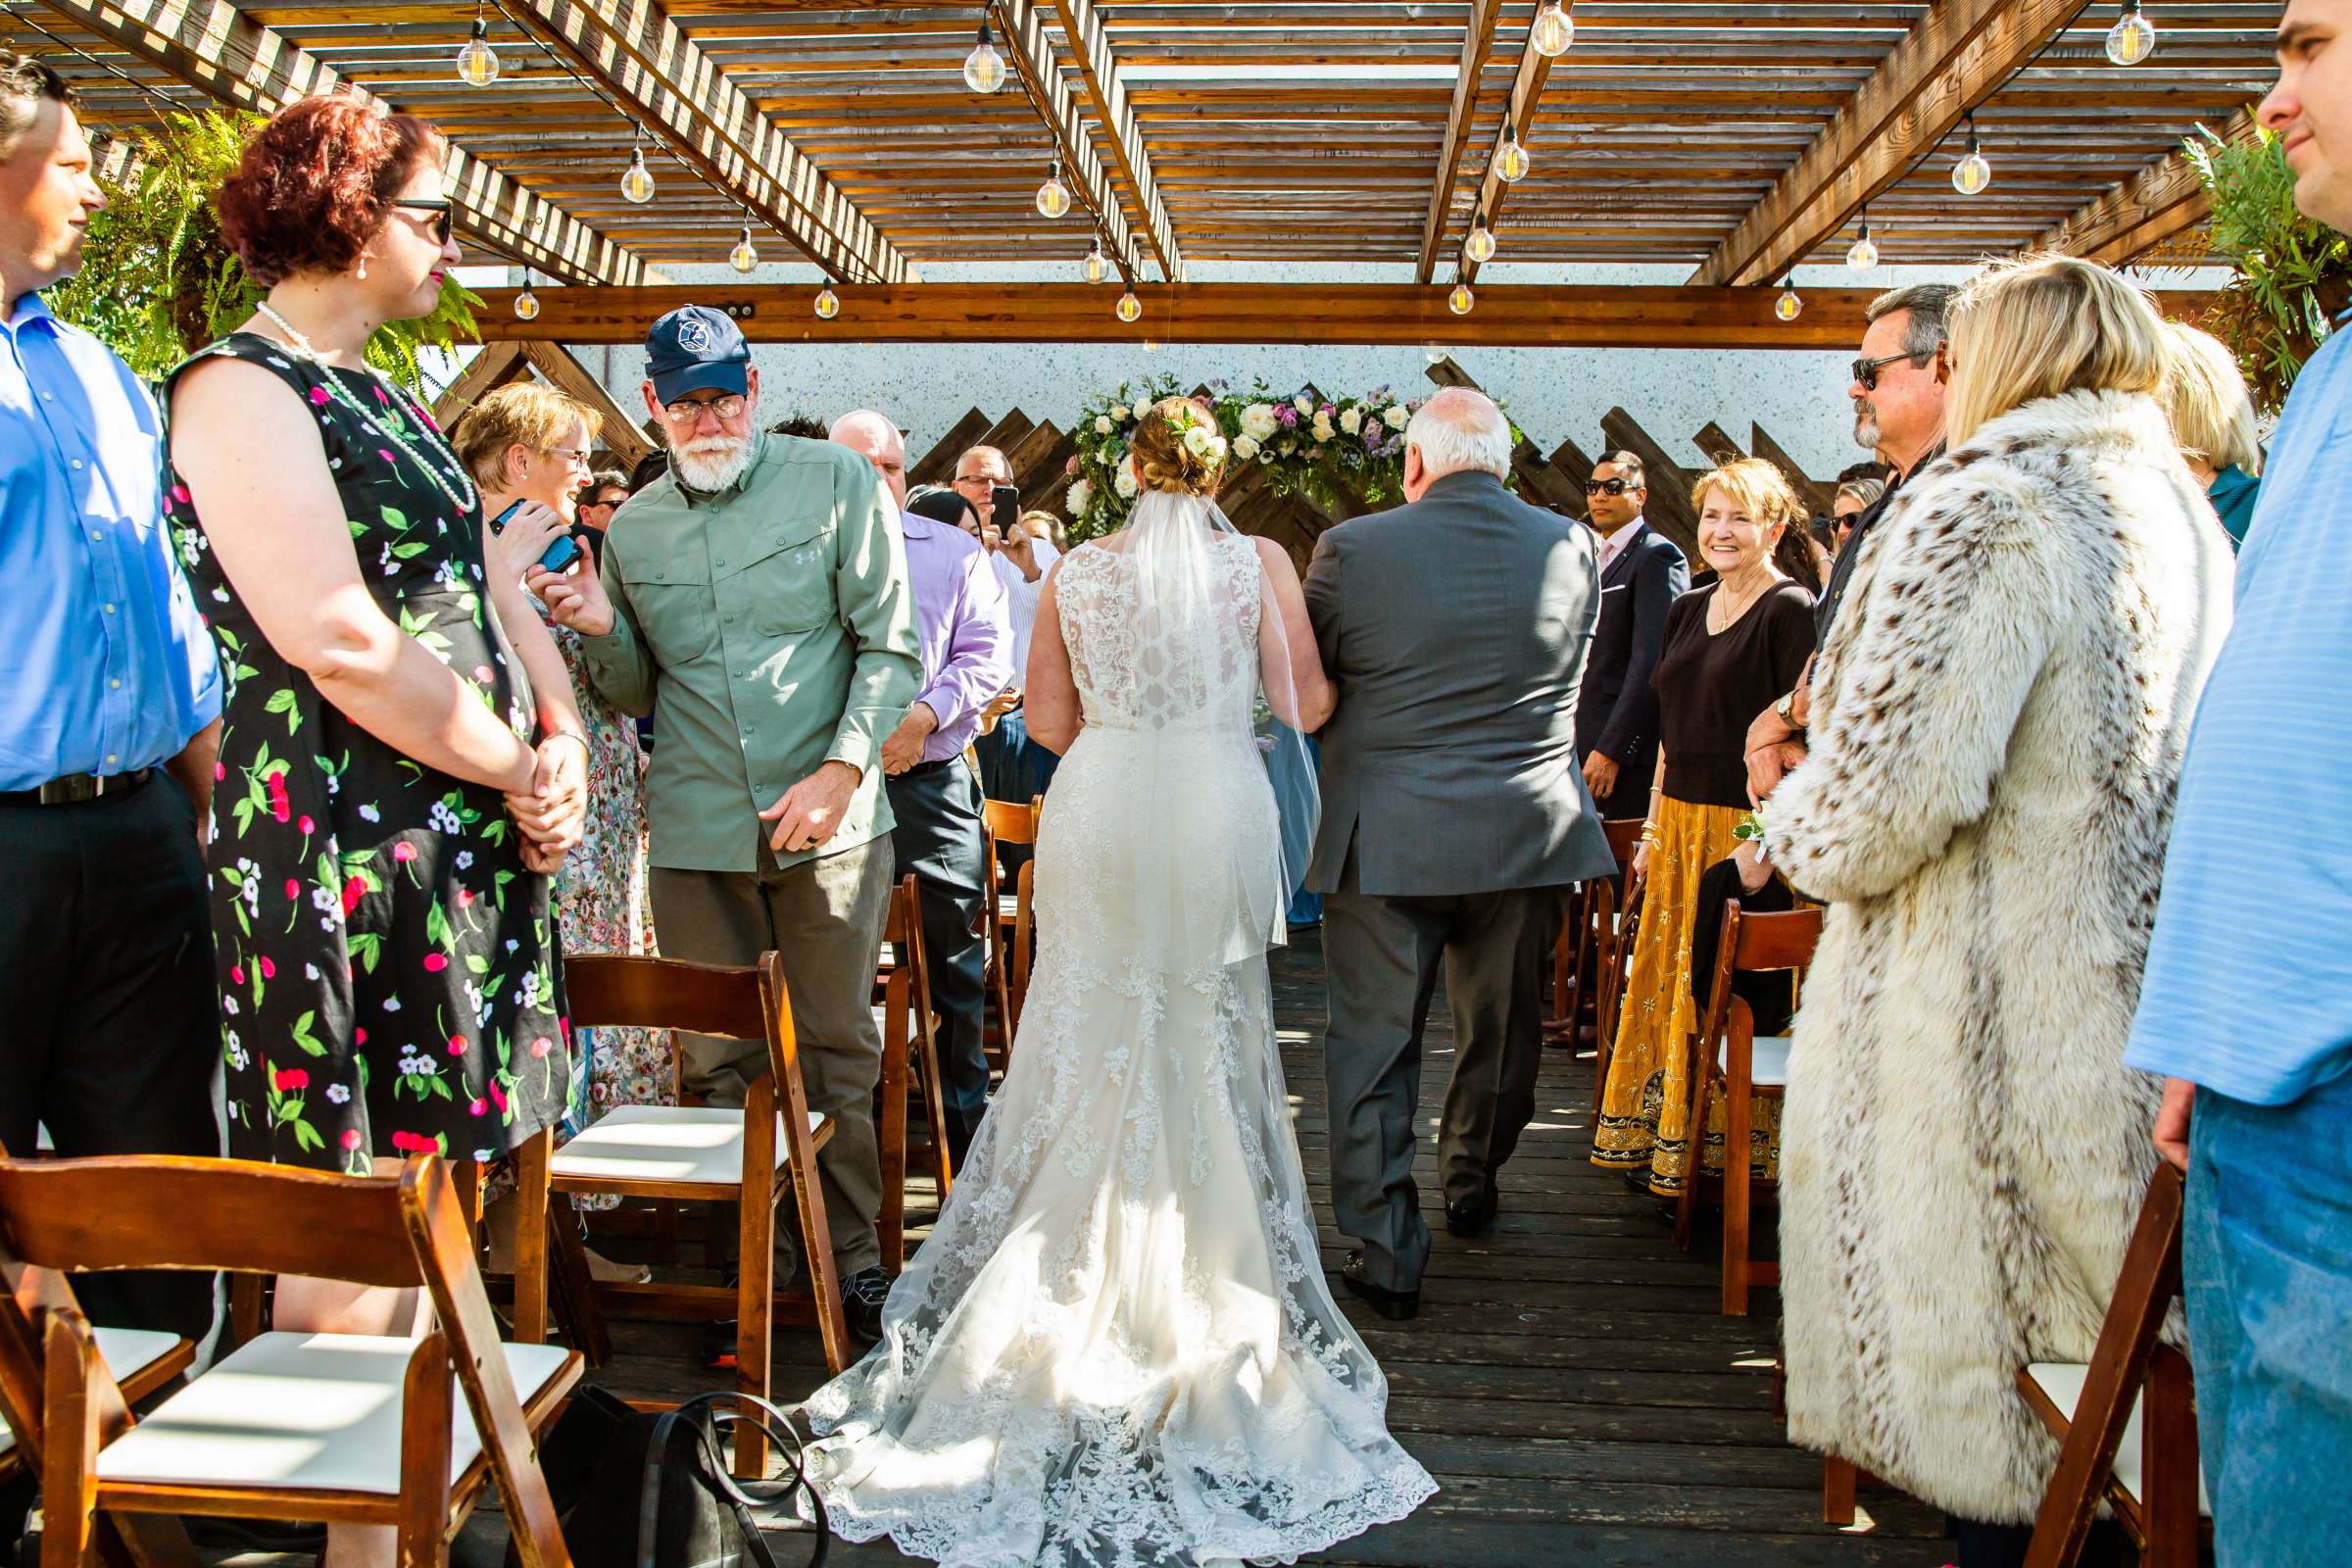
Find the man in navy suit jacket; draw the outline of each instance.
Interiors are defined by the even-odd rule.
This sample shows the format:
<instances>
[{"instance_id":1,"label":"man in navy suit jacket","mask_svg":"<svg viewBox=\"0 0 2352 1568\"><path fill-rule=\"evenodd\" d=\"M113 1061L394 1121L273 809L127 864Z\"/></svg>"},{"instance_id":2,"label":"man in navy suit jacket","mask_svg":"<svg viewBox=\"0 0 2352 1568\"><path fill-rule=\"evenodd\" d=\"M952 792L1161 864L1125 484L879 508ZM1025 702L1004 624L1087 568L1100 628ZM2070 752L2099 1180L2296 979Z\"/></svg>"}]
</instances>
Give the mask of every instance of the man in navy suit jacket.
<instances>
[{"instance_id":1,"label":"man in navy suit jacket","mask_svg":"<svg viewBox=\"0 0 2352 1568\"><path fill-rule=\"evenodd\" d=\"M1668 606L1690 587L1689 569L1681 551L1642 519L1646 494L1644 470L1637 455L1622 451L1605 454L1586 485L1591 524L1600 539L1601 594L1598 617L1580 691L1575 736L1586 781L1604 820L1644 815L1658 748L1658 704L1650 679L1661 651Z\"/></svg>"}]
</instances>

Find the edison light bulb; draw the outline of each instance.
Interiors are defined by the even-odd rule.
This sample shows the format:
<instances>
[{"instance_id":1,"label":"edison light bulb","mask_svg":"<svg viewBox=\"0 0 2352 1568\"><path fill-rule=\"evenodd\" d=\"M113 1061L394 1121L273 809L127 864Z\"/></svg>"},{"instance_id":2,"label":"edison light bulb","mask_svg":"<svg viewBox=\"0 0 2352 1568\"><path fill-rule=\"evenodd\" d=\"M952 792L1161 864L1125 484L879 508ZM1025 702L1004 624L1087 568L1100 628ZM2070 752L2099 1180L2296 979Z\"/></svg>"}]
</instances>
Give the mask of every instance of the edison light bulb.
<instances>
[{"instance_id":1,"label":"edison light bulb","mask_svg":"<svg viewBox=\"0 0 2352 1568\"><path fill-rule=\"evenodd\" d=\"M1791 322L1797 318L1803 309L1803 302L1793 286L1792 280L1785 280L1784 290L1775 301L1774 314L1782 322Z\"/></svg>"},{"instance_id":2,"label":"edison light bulb","mask_svg":"<svg viewBox=\"0 0 2352 1568\"><path fill-rule=\"evenodd\" d=\"M2156 42L2156 30L2141 13L2136 0L2127 0L2124 14L2105 35L2105 55L2112 64L2126 67L2141 63L2153 52Z\"/></svg>"},{"instance_id":3,"label":"edison light bulb","mask_svg":"<svg viewBox=\"0 0 2352 1568\"><path fill-rule=\"evenodd\" d=\"M1473 228L1464 241L1464 253L1472 263L1483 265L1492 260L1496 250L1496 240L1491 229L1480 220Z\"/></svg>"},{"instance_id":4,"label":"edison light bulb","mask_svg":"<svg viewBox=\"0 0 2352 1568\"><path fill-rule=\"evenodd\" d=\"M1085 280L1090 283L1099 283L1104 280L1110 270L1110 261L1102 249L1099 236L1092 249L1081 264Z\"/></svg>"},{"instance_id":5,"label":"edison light bulb","mask_svg":"<svg viewBox=\"0 0 2352 1568\"><path fill-rule=\"evenodd\" d=\"M1149 354L1153 354L1158 351L1159 345L1157 339L1146 338L1142 345L1143 351Z\"/></svg>"},{"instance_id":6,"label":"edison light bulb","mask_svg":"<svg viewBox=\"0 0 2352 1568\"><path fill-rule=\"evenodd\" d=\"M1116 315L1121 321L1131 323L1139 319L1142 313L1142 305L1140 300L1130 289L1122 294L1115 306Z\"/></svg>"},{"instance_id":7,"label":"edison light bulb","mask_svg":"<svg viewBox=\"0 0 2352 1568\"><path fill-rule=\"evenodd\" d=\"M963 68L963 78L968 88L975 93L992 94L1000 89L1007 75L1004 61L994 45L992 31L984 20L979 26L976 45L967 56Z\"/></svg>"},{"instance_id":8,"label":"edison light bulb","mask_svg":"<svg viewBox=\"0 0 2352 1568\"><path fill-rule=\"evenodd\" d=\"M1531 43L1538 54L1549 58L1555 58L1565 53L1574 42L1575 30L1573 20L1559 0L1550 0L1538 14L1531 26Z\"/></svg>"},{"instance_id":9,"label":"edison light bulb","mask_svg":"<svg viewBox=\"0 0 2352 1568\"><path fill-rule=\"evenodd\" d=\"M484 87L498 80L502 68L498 55L486 40L486 22L477 14L469 38L455 58L458 78L469 87Z\"/></svg>"},{"instance_id":10,"label":"edison light bulb","mask_svg":"<svg viewBox=\"0 0 2352 1568\"><path fill-rule=\"evenodd\" d=\"M1474 294L1467 283L1457 281L1448 293L1446 301L1449 311L1457 316L1469 314L1474 305Z\"/></svg>"},{"instance_id":11,"label":"edison light bulb","mask_svg":"<svg viewBox=\"0 0 2352 1568\"><path fill-rule=\"evenodd\" d=\"M1036 208L1040 215L1049 219L1057 219L1067 213L1071 204L1069 191L1059 178L1058 163L1051 171L1048 178L1038 189L1035 201Z\"/></svg>"},{"instance_id":12,"label":"edison light bulb","mask_svg":"<svg viewBox=\"0 0 2352 1568\"><path fill-rule=\"evenodd\" d=\"M540 303L531 285L527 272L522 289L513 302L513 311L517 319L528 321L536 318L540 312Z\"/></svg>"},{"instance_id":13,"label":"edison light bulb","mask_svg":"<svg viewBox=\"0 0 2352 1568\"><path fill-rule=\"evenodd\" d=\"M813 312L819 318L830 320L839 314L841 302L828 280L813 299Z\"/></svg>"},{"instance_id":14,"label":"edison light bulb","mask_svg":"<svg viewBox=\"0 0 2352 1568\"><path fill-rule=\"evenodd\" d=\"M1849 269L1858 271L1866 271L1878 267L1880 259L1879 249L1871 237L1869 226L1865 221L1858 238L1848 251L1845 260Z\"/></svg>"},{"instance_id":15,"label":"edison light bulb","mask_svg":"<svg viewBox=\"0 0 2352 1568\"><path fill-rule=\"evenodd\" d=\"M1978 195L1987 188L1992 180L1992 171L1988 161L1981 154L1973 137L1968 152L1955 166L1952 174L1952 185L1956 192L1968 196Z\"/></svg>"},{"instance_id":16,"label":"edison light bulb","mask_svg":"<svg viewBox=\"0 0 2352 1568\"><path fill-rule=\"evenodd\" d=\"M632 160L620 182L620 191L625 200L640 205L650 202L655 193L655 179L645 161L642 147L633 151Z\"/></svg>"},{"instance_id":17,"label":"edison light bulb","mask_svg":"<svg viewBox=\"0 0 2352 1568\"><path fill-rule=\"evenodd\" d=\"M751 231L747 223L740 231L738 240L728 255L729 265L740 273L750 273L758 264L758 252L754 244Z\"/></svg>"},{"instance_id":18,"label":"edison light bulb","mask_svg":"<svg viewBox=\"0 0 2352 1568\"><path fill-rule=\"evenodd\" d=\"M1515 127L1506 127L1505 139L1496 152L1494 164L1496 175L1504 183L1515 183L1530 171L1530 157L1515 135Z\"/></svg>"}]
</instances>

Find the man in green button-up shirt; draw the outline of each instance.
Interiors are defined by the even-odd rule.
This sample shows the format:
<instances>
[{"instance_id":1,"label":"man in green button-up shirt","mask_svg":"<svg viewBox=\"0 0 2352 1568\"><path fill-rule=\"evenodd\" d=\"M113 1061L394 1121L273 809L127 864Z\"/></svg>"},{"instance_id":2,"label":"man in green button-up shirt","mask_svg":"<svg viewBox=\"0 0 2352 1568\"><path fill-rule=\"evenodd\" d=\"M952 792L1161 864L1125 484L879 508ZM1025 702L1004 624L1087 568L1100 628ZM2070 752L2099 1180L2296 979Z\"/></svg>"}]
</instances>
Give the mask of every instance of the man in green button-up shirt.
<instances>
[{"instance_id":1,"label":"man in green button-up shirt","mask_svg":"<svg viewBox=\"0 0 2352 1568\"><path fill-rule=\"evenodd\" d=\"M758 378L739 331L720 313L691 306L661 318L648 338L647 406L666 425L673 470L628 501L608 525L600 574L531 575L553 617L580 632L586 675L613 706L634 716L660 710L648 785L654 923L662 954L699 961L746 965L771 948L783 956L809 1107L837 1123L818 1164L850 1325L873 1338L886 1290L875 1228L882 1194L871 1105L882 1051L868 1003L893 874L890 811L877 752L919 690L915 607L890 496L865 459L830 443L757 433ZM680 1034L684 1088L714 1104L741 1104L747 1085L768 1069L763 1045ZM790 1226L778 1228L779 1265L790 1265Z\"/></svg>"}]
</instances>

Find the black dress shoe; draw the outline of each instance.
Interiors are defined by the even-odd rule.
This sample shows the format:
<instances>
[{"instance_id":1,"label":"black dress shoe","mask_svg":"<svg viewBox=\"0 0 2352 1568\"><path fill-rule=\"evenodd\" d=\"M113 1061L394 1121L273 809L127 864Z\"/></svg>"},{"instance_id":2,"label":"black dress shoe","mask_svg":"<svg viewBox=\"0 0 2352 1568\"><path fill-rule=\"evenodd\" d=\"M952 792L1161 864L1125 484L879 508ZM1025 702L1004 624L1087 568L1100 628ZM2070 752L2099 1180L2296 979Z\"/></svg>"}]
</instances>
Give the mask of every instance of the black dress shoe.
<instances>
[{"instance_id":1,"label":"black dress shoe","mask_svg":"<svg viewBox=\"0 0 2352 1568\"><path fill-rule=\"evenodd\" d=\"M1350 1294L1365 1301L1382 1317L1394 1321L1409 1320L1417 1316L1420 1303L1419 1290L1396 1291L1371 1283L1363 1274L1364 1265L1363 1254L1359 1251L1348 1254L1341 1275L1342 1283Z\"/></svg>"},{"instance_id":2,"label":"black dress shoe","mask_svg":"<svg viewBox=\"0 0 2352 1568\"><path fill-rule=\"evenodd\" d=\"M853 1336L870 1345L881 1340L883 1311L893 1281L879 1266L862 1270L842 1281L843 1302L847 1327Z\"/></svg>"},{"instance_id":3,"label":"black dress shoe","mask_svg":"<svg viewBox=\"0 0 2352 1568\"><path fill-rule=\"evenodd\" d=\"M1482 1197L1448 1203L1446 1224L1449 1235L1459 1238L1475 1238L1485 1235L1492 1229L1498 1210L1498 1189L1494 1179L1489 1179Z\"/></svg>"}]
</instances>

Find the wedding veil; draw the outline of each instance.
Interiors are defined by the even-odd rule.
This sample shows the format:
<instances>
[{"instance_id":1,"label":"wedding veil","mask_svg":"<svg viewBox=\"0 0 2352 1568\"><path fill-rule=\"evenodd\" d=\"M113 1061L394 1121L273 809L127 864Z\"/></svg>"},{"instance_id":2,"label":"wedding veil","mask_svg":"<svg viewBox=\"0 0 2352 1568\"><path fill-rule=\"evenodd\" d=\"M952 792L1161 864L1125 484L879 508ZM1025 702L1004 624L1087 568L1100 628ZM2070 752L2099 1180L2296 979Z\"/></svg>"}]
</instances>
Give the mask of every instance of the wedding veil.
<instances>
[{"instance_id":1,"label":"wedding veil","mask_svg":"<svg viewBox=\"0 0 2352 1568\"><path fill-rule=\"evenodd\" d=\"M1243 551L1219 541L1248 540L1207 497L1154 488L1138 498L1123 543L1136 590L1111 655L1127 666L1117 683L1132 690L1132 709L1106 727L1136 727L1106 749L1125 752L1121 788L1138 842L1129 851L1135 930L1123 934L1141 961L1167 972L1239 962L1285 941L1285 912L1313 842L1317 802L1311 759L1298 727L1297 691L1272 582L1253 545ZM1270 774L1292 784L1280 809Z\"/></svg>"}]
</instances>

